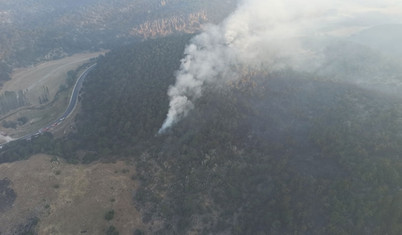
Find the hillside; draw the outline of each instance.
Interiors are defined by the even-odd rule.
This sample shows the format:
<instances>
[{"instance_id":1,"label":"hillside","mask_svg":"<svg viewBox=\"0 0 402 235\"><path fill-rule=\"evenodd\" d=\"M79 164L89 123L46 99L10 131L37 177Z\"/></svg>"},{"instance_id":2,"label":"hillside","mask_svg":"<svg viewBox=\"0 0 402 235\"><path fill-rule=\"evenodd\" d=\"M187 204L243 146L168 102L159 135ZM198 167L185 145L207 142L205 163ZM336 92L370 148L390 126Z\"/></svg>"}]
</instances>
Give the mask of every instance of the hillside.
<instances>
[{"instance_id":1,"label":"hillside","mask_svg":"<svg viewBox=\"0 0 402 235\"><path fill-rule=\"evenodd\" d=\"M379 48L370 47L361 43L354 42L347 40L336 40L328 45L325 49L324 55L325 57L320 67L315 71L319 76L324 77L328 80L352 84L379 92L395 95L400 95L400 88L402 85L402 71L399 60Z\"/></svg>"},{"instance_id":2,"label":"hillside","mask_svg":"<svg viewBox=\"0 0 402 235\"><path fill-rule=\"evenodd\" d=\"M80 1L76 0L70 1L54 1L44 0L36 1L26 0L20 1L2 0L0 4L0 61L12 67L30 65L45 60L57 59L66 55L114 47L147 37L165 35L175 32L194 32L199 30L202 24L210 22L219 22L234 9L236 2L232 0L223 2L215 0L204 1L164 0L124 0L114 1L100 0ZM3 64L0 64L0 80L7 71L2 69Z\"/></svg>"},{"instance_id":3,"label":"hillside","mask_svg":"<svg viewBox=\"0 0 402 235\"><path fill-rule=\"evenodd\" d=\"M87 78L82 97L82 109L76 120L75 132L65 139L55 140L49 135L42 136L29 143L10 143L0 155L1 162L26 156L36 152L45 152L61 156L71 163L87 163L98 160L109 161L126 158L136 165L136 173L132 178L140 182L139 188L135 190L132 201L141 214L145 232L161 234L291 234L297 233L308 234L397 234L402 232L399 225L402 178L402 165L399 157L402 151L402 110L400 98L377 93L340 81L331 81L309 73L300 73L287 69L266 75L253 74L247 79L218 88L210 87L202 98L197 101L196 108L183 120L163 135L156 135L168 108L166 89L173 82L183 49L191 36L183 35L137 43L111 52L99 59L97 69Z\"/></svg>"},{"instance_id":4,"label":"hillside","mask_svg":"<svg viewBox=\"0 0 402 235\"><path fill-rule=\"evenodd\" d=\"M141 210L145 222L160 226L150 226L151 231L187 233L191 232L251 234L267 231L272 234L288 234L296 232L318 234L358 233L369 230L375 233L400 231L395 218L390 221L390 208L398 209L401 166L398 156L401 152L401 108L399 99L377 94L346 83L321 80L313 75L286 71L268 75L254 75L251 81L229 85L224 89L211 88L196 104L196 109L185 119L165 135L154 137L167 109L165 90L172 82L174 71L178 68L177 59L181 55L172 53L181 49L187 39L170 38L152 41L110 54L99 61L100 69L89 78L83 98L83 111L77 125L77 135L73 137L82 143L81 148L95 151L99 157L119 154L136 159L138 173L137 177L142 183L133 200Z\"/></svg>"},{"instance_id":5,"label":"hillside","mask_svg":"<svg viewBox=\"0 0 402 235\"><path fill-rule=\"evenodd\" d=\"M381 52L385 54L389 54L397 58L401 58L402 54L402 49L399 45L399 43L402 39L402 24L389 24L387 25L380 25L372 27L354 34L349 39L352 41L358 42L362 44L366 45Z\"/></svg>"},{"instance_id":6,"label":"hillside","mask_svg":"<svg viewBox=\"0 0 402 235\"><path fill-rule=\"evenodd\" d=\"M21 161L0 165L0 190L1 194L0 209L0 233L5 234L104 234L111 228L119 228L120 234L132 234L132 227L140 228L142 223L138 212L131 202L131 191L137 187L135 182L130 177L135 170L133 166L129 166L124 162L120 161L113 163L97 163L80 166L68 164L54 156L36 155L25 161ZM105 220L104 215L111 210L115 211L113 219Z\"/></svg>"}]
</instances>

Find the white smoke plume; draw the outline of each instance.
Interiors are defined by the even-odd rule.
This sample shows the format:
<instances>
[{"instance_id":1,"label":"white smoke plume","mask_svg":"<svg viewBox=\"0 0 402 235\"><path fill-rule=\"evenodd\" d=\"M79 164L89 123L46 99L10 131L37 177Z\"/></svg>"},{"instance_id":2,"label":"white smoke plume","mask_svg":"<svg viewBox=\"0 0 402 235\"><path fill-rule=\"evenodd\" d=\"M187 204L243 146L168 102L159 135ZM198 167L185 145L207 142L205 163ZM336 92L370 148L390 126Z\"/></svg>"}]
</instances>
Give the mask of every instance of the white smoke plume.
<instances>
[{"instance_id":1,"label":"white smoke plume","mask_svg":"<svg viewBox=\"0 0 402 235\"><path fill-rule=\"evenodd\" d=\"M306 38L314 38L318 39L330 36L337 36L370 26L383 23L400 23L401 5L400 1L388 0L383 1L375 0L312 0L308 1L282 0L242 0L236 11L220 24L206 26L204 32L192 39L190 44L185 49L185 56L182 60L180 69L177 73L175 85L169 88L170 106L167 117L158 133L160 134L186 116L194 107L194 101L202 96L203 90L207 84L219 84L230 79L236 79L235 68L240 65L258 69L262 67L266 70L272 71L287 67L307 70L319 64L321 56L320 52L304 46Z\"/></svg>"}]
</instances>

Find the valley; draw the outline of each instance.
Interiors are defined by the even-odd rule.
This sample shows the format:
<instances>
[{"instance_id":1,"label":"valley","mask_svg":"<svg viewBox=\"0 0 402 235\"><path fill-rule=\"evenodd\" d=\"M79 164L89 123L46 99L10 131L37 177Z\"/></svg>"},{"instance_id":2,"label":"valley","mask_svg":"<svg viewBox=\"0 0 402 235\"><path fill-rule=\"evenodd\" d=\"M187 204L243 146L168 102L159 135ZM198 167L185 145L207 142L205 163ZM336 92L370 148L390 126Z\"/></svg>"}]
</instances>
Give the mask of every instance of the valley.
<instances>
[{"instance_id":1,"label":"valley","mask_svg":"<svg viewBox=\"0 0 402 235\"><path fill-rule=\"evenodd\" d=\"M10 123L11 126L1 125L0 130L3 136L10 136L14 138L20 137L32 132L35 133L41 128L57 119L65 110L70 100L71 92L75 83L74 78L75 80L81 71L78 69L78 74L73 75L79 67L100 55L106 52L99 52L97 53L78 54L58 60L42 63L36 66L30 68L20 69L16 69L13 74L11 80L6 82L0 91L2 93L13 93L23 94L25 103L18 107L18 106L4 113L0 116L0 120L4 123ZM12 127L12 124L24 119L24 122Z\"/></svg>"},{"instance_id":2,"label":"valley","mask_svg":"<svg viewBox=\"0 0 402 235\"><path fill-rule=\"evenodd\" d=\"M70 0L2 0L0 7L0 234L132 234L136 235L161 234L273 234L402 234L402 95L402 79L401 48L398 42L402 33L402 4L349 1L318 1L307 5L302 2L275 0L190 0Z\"/></svg>"}]
</instances>

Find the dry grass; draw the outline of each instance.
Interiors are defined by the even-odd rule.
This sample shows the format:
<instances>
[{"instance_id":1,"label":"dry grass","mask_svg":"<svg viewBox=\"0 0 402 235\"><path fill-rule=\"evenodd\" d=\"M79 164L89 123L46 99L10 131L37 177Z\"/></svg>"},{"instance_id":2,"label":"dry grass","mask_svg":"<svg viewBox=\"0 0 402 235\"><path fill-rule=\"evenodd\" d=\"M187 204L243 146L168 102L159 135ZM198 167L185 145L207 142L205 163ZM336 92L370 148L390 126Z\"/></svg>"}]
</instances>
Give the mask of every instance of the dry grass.
<instances>
[{"instance_id":1,"label":"dry grass","mask_svg":"<svg viewBox=\"0 0 402 235\"><path fill-rule=\"evenodd\" d=\"M95 163L88 165L71 165L61 161L51 161L52 157L44 155L36 155L28 160L0 165L0 179L7 178L12 182L12 187L18 196L12 208L0 215L0 234L9 234L16 225L23 224L29 217L36 216L40 219L37 227L39 234L79 234L83 231L87 231L86 234L105 234L106 229L111 225L115 226L121 234L132 234L136 228L143 228L140 215L133 205L132 200L133 191L138 187L137 183L130 178L135 172L135 167L121 161L114 163ZM104 214L110 210L114 210L114 217L111 221L104 220Z\"/></svg>"},{"instance_id":2,"label":"dry grass","mask_svg":"<svg viewBox=\"0 0 402 235\"><path fill-rule=\"evenodd\" d=\"M27 92L26 95L29 101L33 105L38 105L39 101L38 97L42 94L43 86L49 87L49 100L53 100L54 97L61 85L65 83L67 71L74 70L81 65L90 59L102 54L104 52L98 52L94 53L77 54L72 56L57 60L46 62L33 67L27 68L17 69L13 71L12 78L11 80L5 83L0 92L9 91L15 91L22 90Z\"/></svg>"},{"instance_id":3,"label":"dry grass","mask_svg":"<svg viewBox=\"0 0 402 235\"><path fill-rule=\"evenodd\" d=\"M0 117L0 121L14 121L21 117L27 117L30 121L23 126L19 126L17 129L7 128L3 128L0 124L0 134L6 135L6 138L0 138L0 143L5 142L8 136L15 138L34 132L45 126L59 117L65 110L69 101L69 96L71 92L71 88L61 93L55 98L60 86L65 84L68 71L76 69L90 59L98 56L105 52L98 52L96 53L78 54L58 60L43 63L31 68L17 69L13 72L12 80L5 83L0 92L24 90L31 105L28 107L23 107ZM43 91L43 86L48 87L49 93L49 101L55 102L40 106L39 99Z\"/></svg>"}]
</instances>

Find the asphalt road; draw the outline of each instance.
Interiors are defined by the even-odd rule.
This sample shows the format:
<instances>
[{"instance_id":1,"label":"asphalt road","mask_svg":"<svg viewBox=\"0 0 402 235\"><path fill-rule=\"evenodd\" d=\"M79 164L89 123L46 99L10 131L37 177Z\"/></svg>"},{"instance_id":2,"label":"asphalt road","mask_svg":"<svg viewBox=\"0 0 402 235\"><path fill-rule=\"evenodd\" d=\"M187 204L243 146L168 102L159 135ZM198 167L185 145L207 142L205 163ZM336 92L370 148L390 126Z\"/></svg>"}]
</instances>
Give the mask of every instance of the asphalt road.
<instances>
[{"instance_id":1,"label":"asphalt road","mask_svg":"<svg viewBox=\"0 0 402 235\"><path fill-rule=\"evenodd\" d=\"M37 136L44 132L46 132L62 123L74 110L77 104L78 96L81 89L84 81L89 72L93 70L95 68L96 64L94 64L87 68L80 76L77 80L74 86L73 90L68 107L67 108L63 114L56 120L47 125L36 132L28 134L24 136L14 140L12 141L24 139L29 141L32 137Z\"/></svg>"},{"instance_id":2,"label":"asphalt road","mask_svg":"<svg viewBox=\"0 0 402 235\"><path fill-rule=\"evenodd\" d=\"M70 115L75 108L77 103L79 92L81 90L83 83L84 80L90 71L91 71L95 68L96 64L94 64L85 70L78 79L74 87L73 92L71 96L69 104L66 110L63 114L59 119L59 122L62 118L63 120L66 118Z\"/></svg>"}]
</instances>

